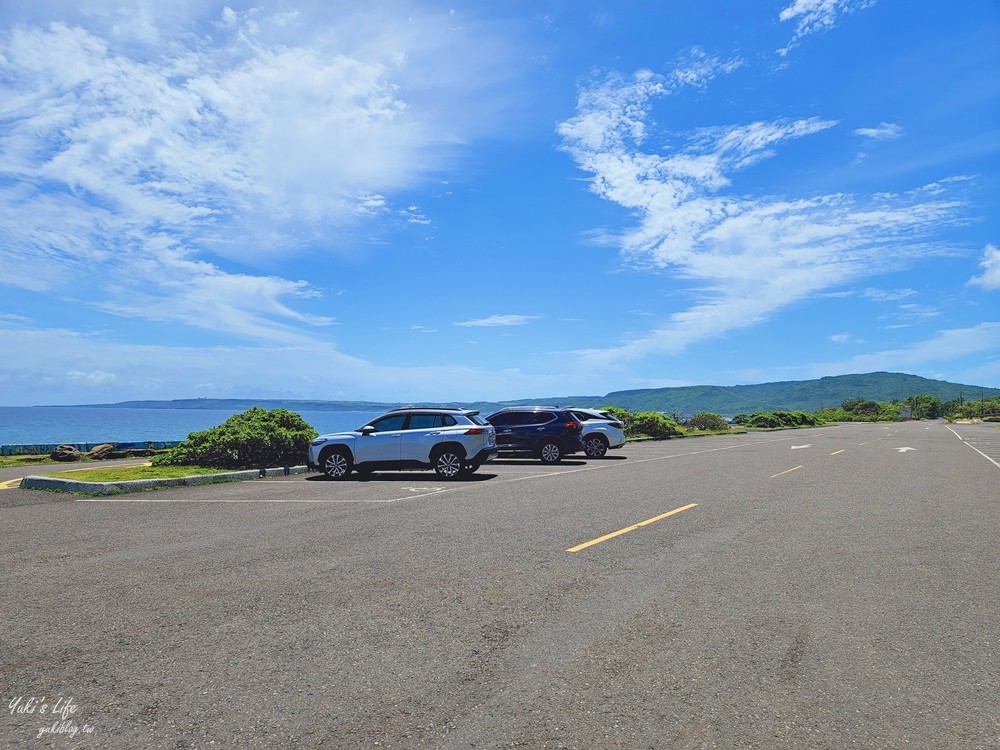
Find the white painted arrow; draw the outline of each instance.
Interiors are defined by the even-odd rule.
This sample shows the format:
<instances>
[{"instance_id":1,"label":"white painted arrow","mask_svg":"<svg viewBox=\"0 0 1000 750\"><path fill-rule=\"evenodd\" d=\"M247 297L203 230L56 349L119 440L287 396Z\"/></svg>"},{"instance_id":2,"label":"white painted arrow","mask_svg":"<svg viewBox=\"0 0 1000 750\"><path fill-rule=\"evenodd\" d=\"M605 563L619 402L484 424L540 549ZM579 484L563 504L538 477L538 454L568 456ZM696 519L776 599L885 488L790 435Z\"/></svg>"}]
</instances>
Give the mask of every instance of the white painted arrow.
<instances>
[{"instance_id":1,"label":"white painted arrow","mask_svg":"<svg viewBox=\"0 0 1000 750\"><path fill-rule=\"evenodd\" d=\"M802 449L803 449L811 447L811 444L805 444L807 445L794 446L794 445L789 447L793 450Z\"/></svg>"},{"instance_id":2,"label":"white painted arrow","mask_svg":"<svg viewBox=\"0 0 1000 750\"><path fill-rule=\"evenodd\" d=\"M901 453L904 453L908 451L913 451L917 450L911 447L902 447L896 450Z\"/></svg>"}]
</instances>

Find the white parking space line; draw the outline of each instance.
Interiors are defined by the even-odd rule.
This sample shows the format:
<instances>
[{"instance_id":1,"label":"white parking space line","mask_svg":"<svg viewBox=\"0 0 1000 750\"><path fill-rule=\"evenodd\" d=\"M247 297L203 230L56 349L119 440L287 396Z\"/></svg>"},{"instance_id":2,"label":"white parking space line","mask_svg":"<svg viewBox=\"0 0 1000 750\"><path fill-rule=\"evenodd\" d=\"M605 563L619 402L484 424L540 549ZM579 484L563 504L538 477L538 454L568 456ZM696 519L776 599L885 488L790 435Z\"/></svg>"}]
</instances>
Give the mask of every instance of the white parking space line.
<instances>
[{"instance_id":1,"label":"white parking space line","mask_svg":"<svg viewBox=\"0 0 1000 750\"><path fill-rule=\"evenodd\" d=\"M968 440L964 438L957 432L949 426L946 425L947 429L951 431L954 434L966 445L971 448L982 456L987 460L998 468L1000 468L1000 462L999 462L984 452L974 445ZM985 441L987 445L992 446L992 441Z\"/></svg>"}]
</instances>

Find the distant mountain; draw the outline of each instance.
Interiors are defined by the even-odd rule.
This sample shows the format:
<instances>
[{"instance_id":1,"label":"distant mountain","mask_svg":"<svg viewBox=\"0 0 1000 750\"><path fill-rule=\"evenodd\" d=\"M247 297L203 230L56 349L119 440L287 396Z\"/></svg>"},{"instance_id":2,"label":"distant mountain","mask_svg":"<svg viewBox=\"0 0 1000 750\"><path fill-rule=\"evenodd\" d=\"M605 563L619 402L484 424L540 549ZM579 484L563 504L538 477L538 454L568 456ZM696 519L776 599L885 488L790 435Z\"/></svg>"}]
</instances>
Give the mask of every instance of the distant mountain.
<instances>
[{"instance_id":1,"label":"distant mountain","mask_svg":"<svg viewBox=\"0 0 1000 750\"><path fill-rule=\"evenodd\" d=\"M654 411L689 416L700 411L714 412L729 417L739 413L782 410L812 412L824 407L834 407L851 398L860 397L876 401L903 400L912 395L929 395L938 397L944 402L961 399L1000 398L1000 389L958 384L900 373L876 372L865 374L834 376L817 379L734 386L713 386L709 385L616 391L603 396L567 396L492 402L488 401L424 405L449 405L477 409L487 413L503 406L538 404L587 407L617 406L634 411ZM163 401L129 401L112 404L90 405L99 407L242 410L257 406L267 409L284 408L297 412L322 411L381 411L401 405L387 402L259 399L221 399L200 398Z\"/></svg>"},{"instance_id":2,"label":"distant mountain","mask_svg":"<svg viewBox=\"0 0 1000 750\"><path fill-rule=\"evenodd\" d=\"M872 373L825 377L813 380L780 382L735 386L696 386L622 391L609 393L604 399L607 404L624 407L632 411L650 410L690 415L699 411L715 412L726 416L757 411L796 410L811 412L826 407L839 406L844 400L857 397L883 402L903 400L912 395L932 395L945 402L962 398L966 400L1000 396L1000 390L953 383L900 373L876 372Z\"/></svg>"}]
</instances>

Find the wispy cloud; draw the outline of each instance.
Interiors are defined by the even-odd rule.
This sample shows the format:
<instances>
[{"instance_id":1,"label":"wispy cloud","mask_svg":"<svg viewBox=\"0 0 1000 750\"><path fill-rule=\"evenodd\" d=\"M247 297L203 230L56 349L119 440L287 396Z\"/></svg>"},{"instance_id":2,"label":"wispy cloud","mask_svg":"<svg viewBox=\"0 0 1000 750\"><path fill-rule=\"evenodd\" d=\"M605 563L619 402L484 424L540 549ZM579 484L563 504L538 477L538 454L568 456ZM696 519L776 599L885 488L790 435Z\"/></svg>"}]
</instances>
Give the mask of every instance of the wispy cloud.
<instances>
[{"instance_id":1,"label":"wispy cloud","mask_svg":"<svg viewBox=\"0 0 1000 750\"><path fill-rule=\"evenodd\" d=\"M983 269L983 273L970 279L968 285L977 286L988 291L995 291L1000 290L1000 248L989 243L985 248L983 258L979 265Z\"/></svg>"},{"instance_id":2,"label":"wispy cloud","mask_svg":"<svg viewBox=\"0 0 1000 750\"><path fill-rule=\"evenodd\" d=\"M61 21L48 22L43 2L0 31L0 243L21 273L0 280L32 291L77 294L81 302L123 315L197 326L242 336L273 338L286 322L322 326L328 319L294 312L294 302L311 292L305 282L227 273L221 258L249 267L273 264L270 258L330 244L359 222L391 211L390 193L422 183L448 166L470 139L497 126L502 100L493 92L498 82L516 73L500 34L488 35L467 16L463 27L450 12L423 8L403 15L390 3L372 3L358 10L317 5L304 12L286 12L268 1L248 11L225 8L214 17L190 3L182 13L147 2L131 7L99 0L65 10ZM400 211L406 223L429 224L423 213L411 206Z\"/></svg>"},{"instance_id":3,"label":"wispy cloud","mask_svg":"<svg viewBox=\"0 0 1000 750\"><path fill-rule=\"evenodd\" d=\"M898 371L957 360L962 357L994 351L1000 346L1000 322L985 322L972 327L940 330L935 336L905 346L856 356L840 364L828 363L816 366L815 371L822 374L865 372L884 370Z\"/></svg>"},{"instance_id":4,"label":"wispy cloud","mask_svg":"<svg viewBox=\"0 0 1000 750\"><path fill-rule=\"evenodd\" d=\"M590 188L596 195L631 210L638 218L637 226L604 240L617 244L628 262L693 282L694 305L671 314L662 326L614 348L582 352L589 359L607 363L659 353L677 353L692 343L762 322L792 303L942 251L928 240L939 227L955 220L959 204L919 189L906 194L859 196L840 194L800 197L749 196L729 191L734 175L770 157L786 142L817 136L837 125L835 121L817 118L764 121L693 131L683 146L661 153L643 150L653 102L677 90L672 80L643 70L629 80L615 74L580 92L577 115L559 126L564 148L591 177Z\"/></svg>"},{"instance_id":5,"label":"wispy cloud","mask_svg":"<svg viewBox=\"0 0 1000 750\"><path fill-rule=\"evenodd\" d=\"M878 140L896 139L902 137L903 133L902 127L892 123L882 122L878 127L858 128L854 130L855 134L869 139Z\"/></svg>"},{"instance_id":6,"label":"wispy cloud","mask_svg":"<svg viewBox=\"0 0 1000 750\"><path fill-rule=\"evenodd\" d=\"M891 290L885 290L874 288L867 288L862 292L865 298L877 301L898 301L916 295L916 291L908 288Z\"/></svg>"},{"instance_id":7,"label":"wispy cloud","mask_svg":"<svg viewBox=\"0 0 1000 750\"><path fill-rule=\"evenodd\" d=\"M782 10L779 14L780 21L795 21L796 27L789 45L777 51L783 57L795 46L802 37L821 31L827 30L836 26L841 16L859 10L873 6L877 0L795 0L792 4Z\"/></svg>"},{"instance_id":8,"label":"wispy cloud","mask_svg":"<svg viewBox=\"0 0 1000 750\"><path fill-rule=\"evenodd\" d=\"M564 376L542 377L513 368L475 368L464 365L388 366L343 354L327 343L317 342L247 346L182 346L128 344L108 332L85 334L65 329L0 326L0 350L17 366L0 369L0 387L6 392L21 392L25 404L96 403L136 399L168 399L189 397L192 392L219 397L358 399L409 401L470 401L482 399L484 394L508 392L512 388L539 393L558 393L565 383Z\"/></svg>"},{"instance_id":9,"label":"wispy cloud","mask_svg":"<svg viewBox=\"0 0 1000 750\"><path fill-rule=\"evenodd\" d=\"M497 327L520 326L541 318L537 315L530 315L510 314L508 315L494 315L486 318L470 320L461 322L456 322L452 325L466 327Z\"/></svg>"}]
</instances>

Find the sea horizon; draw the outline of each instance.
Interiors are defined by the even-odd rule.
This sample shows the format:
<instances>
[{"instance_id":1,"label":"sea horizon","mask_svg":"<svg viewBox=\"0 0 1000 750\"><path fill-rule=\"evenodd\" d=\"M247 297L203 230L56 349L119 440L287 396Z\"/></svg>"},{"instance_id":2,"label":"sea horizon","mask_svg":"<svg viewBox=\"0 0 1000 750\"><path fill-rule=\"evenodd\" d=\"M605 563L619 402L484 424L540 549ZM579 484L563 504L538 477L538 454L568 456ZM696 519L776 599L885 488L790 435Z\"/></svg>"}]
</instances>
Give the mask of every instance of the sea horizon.
<instances>
[{"instance_id":1,"label":"sea horizon","mask_svg":"<svg viewBox=\"0 0 1000 750\"><path fill-rule=\"evenodd\" d=\"M42 406L0 407L0 446L31 445L170 442L184 441L190 433L216 427L235 414L245 411L241 408L229 409L145 408L81 405L77 406ZM297 412L321 434L356 429L383 411L332 411Z\"/></svg>"}]
</instances>

